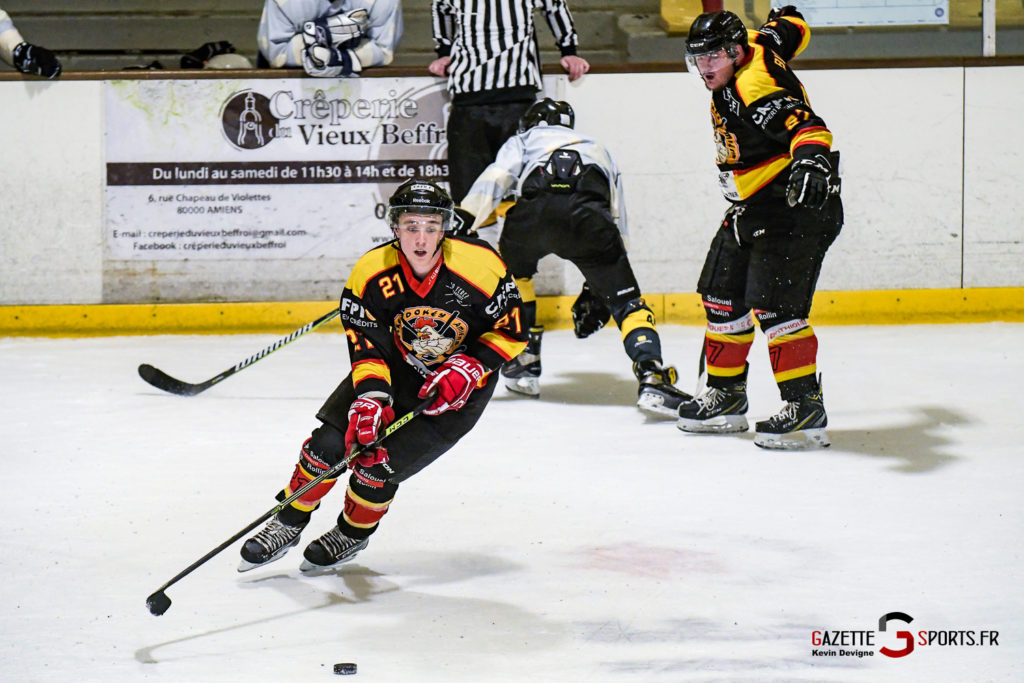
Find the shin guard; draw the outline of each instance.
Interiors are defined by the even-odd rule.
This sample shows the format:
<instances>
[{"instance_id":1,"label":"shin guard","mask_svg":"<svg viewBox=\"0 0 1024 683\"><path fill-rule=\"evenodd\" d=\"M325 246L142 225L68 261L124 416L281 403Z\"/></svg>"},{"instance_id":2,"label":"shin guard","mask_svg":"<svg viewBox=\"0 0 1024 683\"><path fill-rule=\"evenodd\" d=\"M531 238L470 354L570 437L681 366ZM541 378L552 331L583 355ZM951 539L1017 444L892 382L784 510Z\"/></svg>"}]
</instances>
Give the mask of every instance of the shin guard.
<instances>
[{"instance_id":1,"label":"shin guard","mask_svg":"<svg viewBox=\"0 0 1024 683\"><path fill-rule=\"evenodd\" d=\"M705 352L705 368L708 375L708 386L723 388L733 385L744 377L747 365L747 359L754 337L754 323L749 309L734 310L731 300L712 299L704 296L707 325L704 342Z\"/></svg>"},{"instance_id":2,"label":"shin guard","mask_svg":"<svg viewBox=\"0 0 1024 683\"><path fill-rule=\"evenodd\" d=\"M630 359L635 363L652 360L662 361L662 351L660 341L660 336L657 331L654 313L642 298L629 300L621 307L616 306L612 311L613 316L620 330L625 352Z\"/></svg>"},{"instance_id":3,"label":"shin guard","mask_svg":"<svg viewBox=\"0 0 1024 683\"><path fill-rule=\"evenodd\" d=\"M758 316L768 341L768 348L772 370L783 400L789 401L797 399L816 390L816 358L818 343L815 333L805 319L792 319L779 322L777 317L763 317L759 311Z\"/></svg>"},{"instance_id":4,"label":"shin guard","mask_svg":"<svg viewBox=\"0 0 1024 683\"><path fill-rule=\"evenodd\" d=\"M386 514L393 498L398 485L391 484L384 490L376 488L368 491L362 490L358 493L355 489L363 489L359 480L352 476L345 496L344 509L338 520L339 527L345 535L351 538L366 538L376 530L380 520ZM369 500L373 498L378 500Z\"/></svg>"},{"instance_id":5,"label":"shin guard","mask_svg":"<svg viewBox=\"0 0 1024 683\"><path fill-rule=\"evenodd\" d=\"M536 315L537 307L535 291L533 284L532 278L520 278L516 277L515 282L520 292L521 299L520 310L520 323L523 329L529 329L536 326Z\"/></svg>"}]
</instances>

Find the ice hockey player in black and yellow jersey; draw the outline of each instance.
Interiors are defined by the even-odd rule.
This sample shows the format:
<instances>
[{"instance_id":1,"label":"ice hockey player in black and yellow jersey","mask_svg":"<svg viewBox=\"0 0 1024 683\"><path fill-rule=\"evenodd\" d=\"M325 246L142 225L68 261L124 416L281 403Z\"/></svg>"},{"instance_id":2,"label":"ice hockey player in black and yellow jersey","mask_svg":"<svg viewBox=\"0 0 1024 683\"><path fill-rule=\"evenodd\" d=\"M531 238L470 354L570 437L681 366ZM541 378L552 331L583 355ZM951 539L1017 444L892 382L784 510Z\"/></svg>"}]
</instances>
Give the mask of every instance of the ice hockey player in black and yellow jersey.
<instances>
[{"instance_id":1,"label":"ice hockey player in black and yellow jersey","mask_svg":"<svg viewBox=\"0 0 1024 683\"><path fill-rule=\"evenodd\" d=\"M746 431L748 353L753 341L755 318L767 337L771 366L785 406L777 415L756 424L755 444L767 448L791 449L830 445L824 430L827 420L816 363L817 339L807 320L823 257L843 226L843 209L839 194L838 153L831 150L833 134L811 107L805 90L787 62L806 48L811 33L801 14L792 5L771 11L767 22L758 31L748 31L736 15L727 11L701 14L692 24L687 40L687 69L712 92L711 115L716 144L720 186L730 206L713 240L698 283L708 320L704 348L707 385L693 400L680 404L678 427L687 432L722 433Z\"/></svg>"},{"instance_id":2,"label":"ice hockey player in black and yellow jersey","mask_svg":"<svg viewBox=\"0 0 1024 683\"><path fill-rule=\"evenodd\" d=\"M351 468L343 510L334 527L306 547L301 570L313 573L349 560L364 548L402 483L445 453L474 426L494 392L498 368L524 350L526 334L519 322L521 296L503 261L485 241L445 236L453 220L453 202L445 191L431 182L414 179L403 183L389 200L388 220L396 239L367 253L355 264L341 298L342 320L348 340L351 371L316 414L321 424L304 443L290 483L279 495L279 501L337 463L358 444L369 444L397 415L406 413L435 390L438 396L423 414L390 436L383 447L357 458ZM299 535L337 479L326 479L272 518L262 530L243 544L239 571L245 571L277 559L299 542Z\"/></svg>"}]
</instances>

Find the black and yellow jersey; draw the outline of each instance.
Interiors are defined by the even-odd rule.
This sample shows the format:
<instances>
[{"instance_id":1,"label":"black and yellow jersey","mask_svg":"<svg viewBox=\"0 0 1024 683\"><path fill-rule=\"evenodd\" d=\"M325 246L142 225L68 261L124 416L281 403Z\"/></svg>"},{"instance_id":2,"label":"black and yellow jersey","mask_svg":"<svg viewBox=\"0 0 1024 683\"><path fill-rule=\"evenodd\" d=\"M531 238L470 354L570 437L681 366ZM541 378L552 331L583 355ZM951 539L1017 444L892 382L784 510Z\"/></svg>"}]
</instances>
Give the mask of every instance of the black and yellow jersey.
<instances>
[{"instance_id":1,"label":"black and yellow jersey","mask_svg":"<svg viewBox=\"0 0 1024 683\"><path fill-rule=\"evenodd\" d=\"M817 152L829 153L833 136L822 119L813 112L802 84L787 63L805 48L809 41L810 31L804 19L792 16L782 16L754 31L748 31L748 54L727 86L712 95L711 113L715 136L720 185L726 198L733 202L747 200L772 183L790 164L794 157L807 156Z\"/></svg>"},{"instance_id":2,"label":"black and yellow jersey","mask_svg":"<svg viewBox=\"0 0 1024 683\"><path fill-rule=\"evenodd\" d=\"M358 394L374 391L391 395L392 372L408 372L410 368L425 377L458 351L473 356L491 371L516 356L525 347L526 331L520 323L520 293L504 263L490 245L479 239L446 237L442 243L442 257L430 274L421 281L416 278L395 241L380 246L363 255L355 265L341 297L342 320L348 339L353 383Z\"/></svg>"}]
</instances>

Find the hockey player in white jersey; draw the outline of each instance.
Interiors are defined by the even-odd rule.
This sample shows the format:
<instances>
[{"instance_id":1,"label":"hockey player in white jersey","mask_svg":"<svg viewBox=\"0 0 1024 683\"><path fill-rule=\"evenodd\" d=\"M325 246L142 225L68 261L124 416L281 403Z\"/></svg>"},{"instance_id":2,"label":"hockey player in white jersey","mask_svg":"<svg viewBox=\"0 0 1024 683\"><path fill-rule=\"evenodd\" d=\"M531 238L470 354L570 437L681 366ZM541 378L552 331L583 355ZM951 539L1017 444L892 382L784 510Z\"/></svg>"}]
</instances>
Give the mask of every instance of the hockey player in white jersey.
<instances>
[{"instance_id":1,"label":"hockey player in white jersey","mask_svg":"<svg viewBox=\"0 0 1024 683\"><path fill-rule=\"evenodd\" d=\"M266 0L258 30L259 65L272 68L301 67L312 77L342 77L358 75L364 68L390 64L403 32L401 0Z\"/></svg>"},{"instance_id":2,"label":"hockey player in white jersey","mask_svg":"<svg viewBox=\"0 0 1024 683\"><path fill-rule=\"evenodd\" d=\"M627 221L620 171L606 148L591 137L574 130L574 112L568 103L546 98L532 105L521 118L519 132L504 143L495 159L475 181L458 209L471 230L476 230L505 196L513 191L517 202L507 213L498 246L523 296L521 325L530 332L527 349L500 370L508 390L528 395L539 395L541 328L536 322L536 303L532 280L541 258L552 253L575 264L587 281L572 310L576 337L583 338L598 330L612 317L620 329L626 354L630 357L639 385L637 406L648 415L675 419L679 403L693 398L675 387L676 369L663 366L661 346L652 310L645 304L626 252Z\"/></svg>"}]
</instances>

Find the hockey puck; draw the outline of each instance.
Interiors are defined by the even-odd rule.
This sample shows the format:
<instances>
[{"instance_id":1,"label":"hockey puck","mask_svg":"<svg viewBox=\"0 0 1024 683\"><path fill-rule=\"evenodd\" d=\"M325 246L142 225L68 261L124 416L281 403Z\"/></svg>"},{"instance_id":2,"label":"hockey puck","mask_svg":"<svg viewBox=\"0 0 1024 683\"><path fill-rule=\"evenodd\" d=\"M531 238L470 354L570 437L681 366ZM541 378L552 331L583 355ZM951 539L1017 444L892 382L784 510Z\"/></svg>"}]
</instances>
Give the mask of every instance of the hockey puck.
<instances>
[{"instance_id":1,"label":"hockey puck","mask_svg":"<svg viewBox=\"0 0 1024 683\"><path fill-rule=\"evenodd\" d=\"M357 670L357 665L354 663L336 663L333 667L334 674L339 675L349 675L356 674Z\"/></svg>"}]
</instances>

